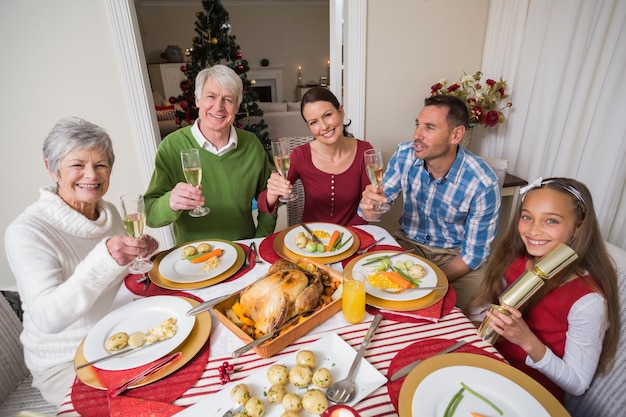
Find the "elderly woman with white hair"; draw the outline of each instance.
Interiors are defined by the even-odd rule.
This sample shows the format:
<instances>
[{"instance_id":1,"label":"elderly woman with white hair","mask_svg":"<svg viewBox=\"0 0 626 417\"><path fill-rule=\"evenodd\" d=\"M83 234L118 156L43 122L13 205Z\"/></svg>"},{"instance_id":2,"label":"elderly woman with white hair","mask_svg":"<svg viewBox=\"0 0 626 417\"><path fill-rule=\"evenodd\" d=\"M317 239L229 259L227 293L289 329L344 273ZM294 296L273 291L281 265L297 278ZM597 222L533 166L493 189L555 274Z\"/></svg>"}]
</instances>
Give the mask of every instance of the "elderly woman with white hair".
<instances>
[{"instance_id":1,"label":"elderly woman with white hair","mask_svg":"<svg viewBox=\"0 0 626 417\"><path fill-rule=\"evenodd\" d=\"M276 224L276 213L259 212L257 227L252 215L252 203L266 187L271 171L271 165L263 147L255 134L235 127L233 123L242 100L243 86L241 78L228 66L216 65L198 72L195 83L195 100L199 115L193 125L181 128L165 137L158 149L152 178L144 197L146 202L147 224L151 227L160 227L172 224L175 238L177 244L200 239L215 238L233 240L267 236L273 232ZM201 187L196 188L186 183L181 162L181 150L198 149L202 167ZM187 211L203 204L210 208L209 214L202 217L191 217Z\"/></svg>"},{"instance_id":2,"label":"elderly woman with white hair","mask_svg":"<svg viewBox=\"0 0 626 417\"><path fill-rule=\"evenodd\" d=\"M48 402L59 406L75 378L73 360L78 347L91 328L112 309L114 299L128 271L127 267L138 255L149 256L158 248L158 241L147 235L140 240L126 236L122 218L114 205L102 199L108 188L114 157L111 139L105 129L79 118L65 118L57 123L44 141L43 152L45 165L55 185L41 187L39 199L23 211L7 228L5 234L6 255L15 277L22 305L24 330L20 338L24 346L25 361L33 376L33 386L39 389Z\"/></svg>"}]
</instances>

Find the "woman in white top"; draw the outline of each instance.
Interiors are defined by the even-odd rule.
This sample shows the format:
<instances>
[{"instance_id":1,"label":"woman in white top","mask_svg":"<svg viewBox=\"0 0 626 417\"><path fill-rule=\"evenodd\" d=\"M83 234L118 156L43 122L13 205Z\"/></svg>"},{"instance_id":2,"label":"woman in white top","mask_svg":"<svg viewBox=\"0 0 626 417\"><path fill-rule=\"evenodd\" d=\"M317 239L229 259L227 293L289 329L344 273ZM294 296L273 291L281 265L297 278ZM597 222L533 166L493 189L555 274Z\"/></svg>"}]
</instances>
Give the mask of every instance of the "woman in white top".
<instances>
[{"instance_id":1,"label":"woman in white top","mask_svg":"<svg viewBox=\"0 0 626 417\"><path fill-rule=\"evenodd\" d=\"M25 209L9 226L5 233L6 254L16 280L22 304L24 328L21 338L24 347L25 361L33 376L33 386L39 389L48 402L59 406L75 378L73 361L77 348L90 329L111 310L113 300L127 273L127 265L139 255L148 256L158 248L158 241L147 235L140 240L125 235L123 222L115 206L102 199L108 188L114 157L111 139L105 130L90 122L77 118L65 118L56 124L45 140L43 150L45 166L56 185L41 187L39 200Z\"/></svg>"}]
</instances>

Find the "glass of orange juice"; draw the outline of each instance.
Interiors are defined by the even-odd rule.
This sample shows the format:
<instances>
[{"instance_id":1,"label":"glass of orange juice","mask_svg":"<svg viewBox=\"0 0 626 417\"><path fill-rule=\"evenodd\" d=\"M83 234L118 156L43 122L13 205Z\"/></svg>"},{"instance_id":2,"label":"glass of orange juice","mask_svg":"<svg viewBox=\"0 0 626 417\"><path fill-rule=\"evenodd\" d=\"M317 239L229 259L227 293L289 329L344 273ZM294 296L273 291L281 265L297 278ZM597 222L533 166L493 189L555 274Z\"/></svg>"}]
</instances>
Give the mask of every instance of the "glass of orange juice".
<instances>
[{"instance_id":1,"label":"glass of orange juice","mask_svg":"<svg viewBox=\"0 0 626 417\"><path fill-rule=\"evenodd\" d=\"M360 323L363 319L365 314L365 275L359 272L353 272L350 276L344 275L342 298L342 310L344 317L349 323L354 324Z\"/></svg>"}]
</instances>

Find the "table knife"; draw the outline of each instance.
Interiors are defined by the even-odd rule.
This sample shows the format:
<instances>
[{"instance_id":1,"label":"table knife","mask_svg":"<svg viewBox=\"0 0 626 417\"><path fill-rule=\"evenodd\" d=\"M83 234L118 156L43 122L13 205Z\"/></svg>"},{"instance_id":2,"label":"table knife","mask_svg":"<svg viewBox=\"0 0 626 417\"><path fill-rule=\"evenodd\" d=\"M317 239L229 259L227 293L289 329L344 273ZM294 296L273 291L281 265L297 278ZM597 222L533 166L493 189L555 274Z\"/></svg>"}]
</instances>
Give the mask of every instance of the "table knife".
<instances>
[{"instance_id":1,"label":"table knife","mask_svg":"<svg viewBox=\"0 0 626 417\"><path fill-rule=\"evenodd\" d=\"M400 378L408 374L417 366L423 361L423 359L419 359L405 366L393 374L390 379L391 382L395 381ZM436 353L431 356L435 356L451 352L461 347L467 343L466 341L462 340Z\"/></svg>"},{"instance_id":2,"label":"table knife","mask_svg":"<svg viewBox=\"0 0 626 417\"><path fill-rule=\"evenodd\" d=\"M170 339L162 339L164 340L159 340L153 343L147 343L140 346L130 348L121 350L106 356L101 357L87 362L82 364L75 367L75 370L78 370L96 363L113 358L119 356L127 354L141 349L145 349L158 344L164 341Z\"/></svg>"},{"instance_id":3,"label":"table knife","mask_svg":"<svg viewBox=\"0 0 626 417\"><path fill-rule=\"evenodd\" d=\"M411 253L415 251L415 249L410 249L405 251L401 252L394 253L389 255L383 255L376 257L375 257L368 261L362 264L363 266L372 264L377 263L379 263L383 257L383 256L387 258L392 258L401 255Z\"/></svg>"},{"instance_id":4,"label":"table knife","mask_svg":"<svg viewBox=\"0 0 626 417\"><path fill-rule=\"evenodd\" d=\"M196 315L209 309L232 296L230 293L225 295L208 300L201 303L187 311L186 315Z\"/></svg>"},{"instance_id":5,"label":"table knife","mask_svg":"<svg viewBox=\"0 0 626 417\"><path fill-rule=\"evenodd\" d=\"M311 235L311 239L317 244L321 244L325 246L321 241L313 232L304 222L300 221L299 224Z\"/></svg>"},{"instance_id":6,"label":"table knife","mask_svg":"<svg viewBox=\"0 0 626 417\"><path fill-rule=\"evenodd\" d=\"M155 373L164 367L178 359L182 356L182 352L177 352L160 359L151 366L146 369L135 376L129 379L119 386L113 389L109 393L112 398L120 394L128 388Z\"/></svg>"}]
</instances>

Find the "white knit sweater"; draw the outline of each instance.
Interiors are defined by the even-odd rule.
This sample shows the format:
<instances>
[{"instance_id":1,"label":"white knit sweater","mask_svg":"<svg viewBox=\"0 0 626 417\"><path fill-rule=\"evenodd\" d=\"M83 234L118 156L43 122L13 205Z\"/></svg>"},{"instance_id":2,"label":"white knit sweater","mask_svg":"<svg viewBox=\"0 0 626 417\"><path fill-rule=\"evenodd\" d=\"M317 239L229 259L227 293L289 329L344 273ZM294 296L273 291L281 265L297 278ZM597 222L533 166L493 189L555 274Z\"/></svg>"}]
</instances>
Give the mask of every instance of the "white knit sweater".
<instances>
[{"instance_id":1,"label":"white knit sweater","mask_svg":"<svg viewBox=\"0 0 626 417\"><path fill-rule=\"evenodd\" d=\"M24 330L21 337L25 352L25 361L33 376L33 385L40 388L46 384L41 379L46 370L64 364L71 367L78 346L91 328L110 311L112 303L127 272L125 266L120 266L110 255L105 244L108 237L119 234L125 234L121 216L114 205L101 200L98 204L99 219L91 221L61 200L56 193L56 186L41 187L39 200L30 206L11 223L5 233L6 254L16 280L24 312Z\"/></svg>"}]
</instances>

